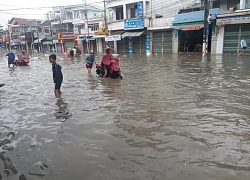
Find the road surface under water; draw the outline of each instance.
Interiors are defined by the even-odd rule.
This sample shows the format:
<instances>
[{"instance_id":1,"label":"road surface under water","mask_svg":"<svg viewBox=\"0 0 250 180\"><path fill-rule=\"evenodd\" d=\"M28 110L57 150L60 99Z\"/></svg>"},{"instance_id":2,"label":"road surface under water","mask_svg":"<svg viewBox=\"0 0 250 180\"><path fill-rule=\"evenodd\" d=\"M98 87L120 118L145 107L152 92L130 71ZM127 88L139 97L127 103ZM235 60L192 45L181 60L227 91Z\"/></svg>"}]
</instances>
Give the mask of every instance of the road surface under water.
<instances>
[{"instance_id":1,"label":"road surface under water","mask_svg":"<svg viewBox=\"0 0 250 180\"><path fill-rule=\"evenodd\" d=\"M4 82L5 86L0 89L0 179L15 180L58 180L118 180L122 179L139 180L151 180L166 179L171 180L216 179L239 180L250 178L250 110L250 99L249 95L250 83L250 57L226 56L212 56L206 59L202 59L201 55L175 55L170 54L147 56L141 55L121 56L120 63L122 70L123 80L96 77L94 68L92 75L88 75L83 58L69 59L62 54L58 54L58 62L62 67L64 78L62 89L63 94L61 98L54 97L51 65L48 60L49 54L38 54L31 57L30 66L8 69L4 51L2 51L0 65L0 83ZM99 62L102 56L98 56Z\"/></svg>"}]
</instances>

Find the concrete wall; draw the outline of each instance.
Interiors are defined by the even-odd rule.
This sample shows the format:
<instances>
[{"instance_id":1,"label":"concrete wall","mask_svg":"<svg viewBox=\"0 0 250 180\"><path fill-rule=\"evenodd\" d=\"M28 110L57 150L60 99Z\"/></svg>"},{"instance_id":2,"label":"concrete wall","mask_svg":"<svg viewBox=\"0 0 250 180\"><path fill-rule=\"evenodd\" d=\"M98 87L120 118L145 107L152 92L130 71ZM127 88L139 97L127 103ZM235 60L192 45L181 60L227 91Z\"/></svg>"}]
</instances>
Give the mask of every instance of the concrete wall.
<instances>
[{"instance_id":1,"label":"concrete wall","mask_svg":"<svg viewBox=\"0 0 250 180\"><path fill-rule=\"evenodd\" d=\"M218 38L217 39L216 50L216 54L223 54L223 50L224 38L224 26L221 26L219 30Z\"/></svg>"}]
</instances>

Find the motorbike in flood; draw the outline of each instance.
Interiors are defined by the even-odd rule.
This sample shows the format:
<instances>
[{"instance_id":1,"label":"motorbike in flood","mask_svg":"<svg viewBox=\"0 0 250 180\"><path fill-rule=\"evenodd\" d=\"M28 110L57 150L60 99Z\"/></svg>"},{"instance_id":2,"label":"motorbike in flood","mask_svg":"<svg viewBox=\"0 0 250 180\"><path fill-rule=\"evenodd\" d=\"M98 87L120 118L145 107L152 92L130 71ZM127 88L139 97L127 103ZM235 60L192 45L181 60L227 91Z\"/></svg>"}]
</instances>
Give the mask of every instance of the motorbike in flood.
<instances>
[{"instance_id":1,"label":"motorbike in flood","mask_svg":"<svg viewBox=\"0 0 250 180\"><path fill-rule=\"evenodd\" d=\"M27 55L18 55L18 60L15 60L15 65L18 66L28 66L29 64L29 56Z\"/></svg>"},{"instance_id":2,"label":"motorbike in flood","mask_svg":"<svg viewBox=\"0 0 250 180\"><path fill-rule=\"evenodd\" d=\"M116 58L112 60L111 59L108 72L107 77L114 78L118 78L123 79L122 75L121 74L121 69L119 65L119 60L120 59ZM103 77L104 73L104 66L101 62L101 64L96 64L96 74L101 77Z\"/></svg>"}]
</instances>

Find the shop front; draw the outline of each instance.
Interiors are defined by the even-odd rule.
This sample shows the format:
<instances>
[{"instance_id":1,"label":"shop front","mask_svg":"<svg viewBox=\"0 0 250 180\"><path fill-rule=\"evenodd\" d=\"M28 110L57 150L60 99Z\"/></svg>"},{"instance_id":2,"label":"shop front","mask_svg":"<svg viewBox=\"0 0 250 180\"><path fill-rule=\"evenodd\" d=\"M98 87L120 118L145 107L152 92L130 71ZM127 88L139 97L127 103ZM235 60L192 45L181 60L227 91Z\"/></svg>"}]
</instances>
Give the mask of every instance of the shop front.
<instances>
[{"instance_id":1,"label":"shop front","mask_svg":"<svg viewBox=\"0 0 250 180\"><path fill-rule=\"evenodd\" d=\"M174 34L174 41L178 44L174 47L176 48L173 52L190 52L194 53L198 52L201 53L202 51L203 38L204 28L204 11L198 11L194 12L187 13L181 14L179 14L175 16L175 20L173 21L173 25L175 29ZM207 48L208 53L210 53L212 48L212 42L211 40L214 33L216 24L215 25L216 14L218 14L223 10L219 9L212 9L210 10L209 11L209 26L206 30L206 34L208 38L207 41L208 41Z\"/></svg>"},{"instance_id":2,"label":"shop front","mask_svg":"<svg viewBox=\"0 0 250 180\"><path fill-rule=\"evenodd\" d=\"M76 47L75 40L76 38L77 40L77 35L76 35L72 32L61 32L63 33L58 33L58 40L61 41L61 50L62 52L66 52L67 49L70 48L72 49L75 45Z\"/></svg>"},{"instance_id":3,"label":"shop front","mask_svg":"<svg viewBox=\"0 0 250 180\"><path fill-rule=\"evenodd\" d=\"M217 54L235 54L240 53L240 48L241 50L240 43L241 40L244 36L248 41L250 38L250 11L248 12L238 12L223 14L218 14L216 23L219 29L217 49ZM249 51L247 48L247 52L249 53Z\"/></svg>"},{"instance_id":4,"label":"shop front","mask_svg":"<svg viewBox=\"0 0 250 180\"><path fill-rule=\"evenodd\" d=\"M125 33L122 34L122 40L118 45L118 50L119 52L130 53L145 53L149 50L146 50L151 48L147 47L151 45L147 41L147 37L150 36L147 32L145 27L144 24L145 19L141 17L142 18L136 18L128 19L124 20L124 27ZM125 46L128 49L124 49Z\"/></svg>"},{"instance_id":5,"label":"shop front","mask_svg":"<svg viewBox=\"0 0 250 180\"><path fill-rule=\"evenodd\" d=\"M125 39L122 39L122 35L124 32L124 30L118 30L114 31L111 31L110 35L104 37L106 38L103 41L103 47L102 47L104 51L107 46L110 47L114 54L115 53L125 53L126 51L125 49L124 51L123 44L123 40Z\"/></svg>"}]
</instances>

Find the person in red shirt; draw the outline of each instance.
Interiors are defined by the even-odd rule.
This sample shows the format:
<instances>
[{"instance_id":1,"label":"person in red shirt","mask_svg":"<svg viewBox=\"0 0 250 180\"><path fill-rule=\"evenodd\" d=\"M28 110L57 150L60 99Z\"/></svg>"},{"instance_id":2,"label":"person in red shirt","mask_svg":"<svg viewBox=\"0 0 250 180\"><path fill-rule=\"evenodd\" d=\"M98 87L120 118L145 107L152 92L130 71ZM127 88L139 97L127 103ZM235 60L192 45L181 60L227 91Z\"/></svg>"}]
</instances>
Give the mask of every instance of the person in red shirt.
<instances>
[{"instance_id":1,"label":"person in red shirt","mask_svg":"<svg viewBox=\"0 0 250 180\"><path fill-rule=\"evenodd\" d=\"M108 47L106 48L106 52L102 59L101 65L102 64L104 68L104 73L103 78L105 78L108 74L108 72L110 68L110 61L113 60L113 59L110 48Z\"/></svg>"}]
</instances>

